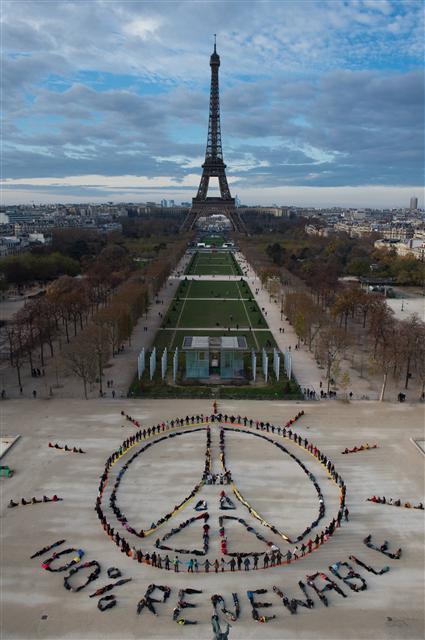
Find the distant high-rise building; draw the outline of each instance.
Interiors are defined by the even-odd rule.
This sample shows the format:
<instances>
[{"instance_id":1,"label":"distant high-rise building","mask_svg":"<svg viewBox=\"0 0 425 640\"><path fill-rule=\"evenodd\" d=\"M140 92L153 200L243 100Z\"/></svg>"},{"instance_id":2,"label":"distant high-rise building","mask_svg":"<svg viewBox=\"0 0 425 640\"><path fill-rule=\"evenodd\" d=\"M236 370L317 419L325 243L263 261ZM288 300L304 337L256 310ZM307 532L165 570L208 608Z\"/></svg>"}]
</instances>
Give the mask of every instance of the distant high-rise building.
<instances>
[{"instance_id":1,"label":"distant high-rise building","mask_svg":"<svg viewBox=\"0 0 425 640\"><path fill-rule=\"evenodd\" d=\"M410 210L417 210L418 206L418 198L416 197L411 197L410 200Z\"/></svg>"},{"instance_id":2,"label":"distant high-rise building","mask_svg":"<svg viewBox=\"0 0 425 640\"><path fill-rule=\"evenodd\" d=\"M166 208L167 208L168 204L167 200L166 199L162 199L164 200L161 200L161 207Z\"/></svg>"},{"instance_id":3,"label":"distant high-rise building","mask_svg":"<svg viewBox=\"0 0 425 640\"><path fill-rule=\"evenodd\" d=\"M170 207L174 207L175 205L175 201L173 200L169 200L168 202L168 206Z\"/></svg>"},{"instance_id":4,"label":"distant high-rise building","mask_svg":"<svg viewBox=\"0 0 425 640\"><path fill-rule=\"evenodd\" d=\"M241 205L241 201L237 194L235 197L235 203L236 207L240 207Z\"/></svg>"}]
</instances>

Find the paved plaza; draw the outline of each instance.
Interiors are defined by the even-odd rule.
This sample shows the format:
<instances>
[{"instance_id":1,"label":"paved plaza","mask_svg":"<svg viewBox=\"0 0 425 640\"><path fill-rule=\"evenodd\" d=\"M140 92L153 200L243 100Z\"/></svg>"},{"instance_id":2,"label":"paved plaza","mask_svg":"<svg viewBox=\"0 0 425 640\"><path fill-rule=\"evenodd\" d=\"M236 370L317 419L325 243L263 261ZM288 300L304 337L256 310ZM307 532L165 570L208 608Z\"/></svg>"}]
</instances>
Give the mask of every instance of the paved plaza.
<instances>
[{"instance_id":1,"label":"paved plaza","mask_svg":"<svg viewBox=\"0 0 425 640\"><path fill-rule=\"evenodd\" d=\"M329 540L305 557L280 566L248 571L188 574L186 561L192 556L181 554L180 573L141 564L124 554L105 533L94 510L99 483L107 457L138 429L120 413L128 413L144 428L181 416L211 413L211 405L202 401L48 400L5 401L2 406L3 433L22 436L1 460L15 470L13 478L2 478L2 614L4 638L71 638L76 640L144 638L161 639L194 638L213 639L211 595L222 594L228 609L233 609L232 593L236 593L240 603L240 615L230 628L229 639L297 639L422 638L424 589L423 511L367 502L372 494L414 503L423 502L424 456L411 440L423 440L423 406L367 402L346 403L220 402L219 411L281 426L301 410L306 412L291 429L320 449L332 462L346 485L349 517ZM269 442L255 436L255 432L281 443L281 436L246 428L253 433L232 432L226 422L226 464L240 493L261 516L294 539L317 515L317 495L305 472ZM201 478L204 463L205 433L189 425L187 433L157 443L136 459L122 479L117 496L120 508L132 525L145 529L175 506ZM238 502L229 485L202 486L200 494L146 540L128 535L133 545L152 551L154 540L199 513L192 509L198 497L207 500L210 526L208 559L220 558L219 515L243 517L253 529L286 553L288 545L257 520ZM64 589L65 572L48 572L40 566L52 551L30 560L31 554L61 539L67 540L57 549L76 548L53 566L69 561L80 548L84 553L83 561L99 561L100 577L79 592ZM298 583L321 571L338 584L346 598L333 590L325 592L329 607L325 607L312 587L307 588L314 605L311 609L300 607L293 616L273 589L274 585L289 598L304 599ZM338 509L338 491L317 460L292 441L285 440L288 451L296 456L314 476L323 495L326 512L322 522L327 523ZM225 525L229 552L264 552L264 543L229 518ZM104 594L115 594L117 605L103 613L96 607L100 597L89 598L98 588L117 581L106 576L109 567L116 567L130 581ZM338 561L350 563L367 583L367 590L357 592L331 574L329 566ZM157 617L145 608L139 616L135 609L151 583L171 587L168 601L156 605ZM167 540L169 548L202 548L201 525L195 523ZM182 609L181 617L198 622L194 626L176 624L171 617L181 589L202 589L202 594L186 594L183 599L198 606ZM253 619L247 592L265 588L268 592L254 595L256 602L273 604L257 610L260 615L277 616L264 625ZM210 423L212 471L218 473L220 422ZM8 508L8 501L56 495L63 501ZM363 539L370 533L378 547L388 540L390 553L402 548L400 560L364 546ZM224 489L236 506L235 511L219 511L219 494ZM350 554L377 570L389 565L390 571L377 576L349 560ZM378 444L378 448L343 456L342 451L365 442ZM83 449L84 455L48 447L49 442ZM70 581L75 586L83 584L91 569L84 569ZM115 474L128 459L124 456L113 468ZM318 576L316 586L320 589L326 584ZM322 529L320 522L311 535ZM227 626L220 615L222 630ZM152 596L161 599L158 590Z\"/></svg>"}]
</instances>

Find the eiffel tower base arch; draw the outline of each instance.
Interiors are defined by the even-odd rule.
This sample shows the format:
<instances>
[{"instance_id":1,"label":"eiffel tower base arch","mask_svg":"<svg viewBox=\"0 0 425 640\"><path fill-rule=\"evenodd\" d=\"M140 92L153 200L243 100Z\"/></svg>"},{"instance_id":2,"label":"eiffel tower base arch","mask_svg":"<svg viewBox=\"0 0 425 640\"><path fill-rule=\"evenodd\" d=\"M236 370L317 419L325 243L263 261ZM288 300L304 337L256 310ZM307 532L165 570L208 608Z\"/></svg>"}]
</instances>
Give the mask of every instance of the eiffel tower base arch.
<instances>
[{"instance_id":1,"label":"eiffel tower base arch","mask_svg":"<svg viewBox=\"0 0 425 640\"><path fill-rule=\"evenodd\" d=\"M208 218L210 216L219 214L220 215L224 215L228 218L232 225L233 230L241 232L245 232L244 226L236 207L234 198L226 199L218 197L209 197L203 200L201 200L196 197L192 199L192 207L184 223L184 230L192 230L196 225L199 218L204 217Z\"/></svg>"}]
</instances>

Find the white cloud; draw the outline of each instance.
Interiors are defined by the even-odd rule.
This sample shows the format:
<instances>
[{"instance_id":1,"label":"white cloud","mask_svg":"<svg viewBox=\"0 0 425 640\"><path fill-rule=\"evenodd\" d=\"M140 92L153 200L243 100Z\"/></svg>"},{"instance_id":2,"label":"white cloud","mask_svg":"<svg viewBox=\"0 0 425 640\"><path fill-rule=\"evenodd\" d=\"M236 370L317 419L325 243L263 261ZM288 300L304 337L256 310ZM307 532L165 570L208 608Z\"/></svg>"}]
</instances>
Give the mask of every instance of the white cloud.
<instances>
[{"instance_id":1,"label":"white cloud","mask_svg":"<svg viewBox=\"0 0 425 640\"><path fill-rule=\"evenodd\" d=\"M59 178L55 177L10 179L4 180L1 184L4 186L11 186L28 185L38 187L92 187L100 189L157 187L162 188L173 186L198 187L200 176L196 174L189 174L178 180L173 177L160 175L153 177L129 175L116 176L90 175L68 176Z\"/></svg>"},{"instance_id":2,"label":"white cloud","mask_svg":"<svg viewBox=\"0 0 425 640\"><path fill-rule=\"evenodd\" d=\"M389 15L392 11L392 7L390 3L386 0L363 0L361 5L367 9L371 9L386 15Z\"/></svg>"},{"instance_id":3,"label":"white cloud","mask_svg":"<svg viewBox=\"0 0 425 640\"><path fill-rule=\"evenodd\" d=\"M157 17L144 17L142 18L138 18L124 25L123 28L124 33L133 36L140 38L144 40L151 36L156 34L160 27L162 21Z\"/></svg>"},{"instance_id":4,"label":"white cloud","mask_svg":"<svg viewBox=\"0 0 425 640\"><path fill-rule=\"evenodd\" d=\"M422 74L408 72L423 63L423 2L413 0L403 3L374 0L302 0L233 2L213 0L142 1L106 0L52 2L5 0L4 48L7 62L4 79L8 101L4 154L6 174L24 182L7 184L8 198L12 187L65 193L68 188L77 199L92 189L95 193L142 189L181 189L185 196L198 186L206 138L209 72L208 61L212 46L211 32L217 31L222 65L220 71L224 158L243 195L247 190L308 183L317 186L419 183L421 178L423 110Z\"/></svg>"},{"instance_id":5,"label":"white cloud","mask_svg":"<svg viewBox=\"0 0 425 640\"><path fill-rule=\"evenodd\" d=\"M183 156L176 155L172 156L154 156L155 160L160 163L170 162L175 163L180 165L186 169L193 168L199 169L204 161L204 156L200 156L192 158L185 157Z\"/></svg>"}]
</instances>

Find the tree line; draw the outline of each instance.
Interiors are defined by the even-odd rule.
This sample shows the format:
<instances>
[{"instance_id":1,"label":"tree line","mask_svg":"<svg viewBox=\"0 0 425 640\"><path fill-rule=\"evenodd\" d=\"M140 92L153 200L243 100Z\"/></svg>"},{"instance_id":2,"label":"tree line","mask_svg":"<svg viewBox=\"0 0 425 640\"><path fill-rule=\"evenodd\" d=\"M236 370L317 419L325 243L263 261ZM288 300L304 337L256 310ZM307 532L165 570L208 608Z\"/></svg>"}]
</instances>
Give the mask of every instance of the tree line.
<instances>
[{"instance_id":1,"label":"tree line","mask_svg":"<svg viewBox=\"0 0 425 640\"><path fill-rule=\"evenodd\" d=\"M44 295L31 299L20 309L6 328L9 345L10 364L16 369L19 386L22 387L22 368L27 365L33 372L35 359L44 368L48 359L56 356L59 350L66 370L81 379L86 397L88 385L97 380L101 395L103 390L104 369L110 358L115 356L124 342L131 341L131 334L139 318L146 312L151 302L163 285L172 269L184 253L188 240L184 237L172 242L172 253L169 246L164 245L155 258L141 268L137 266L123 247L112 244L106 246L92 263L82 277L61 276L48 286Z\"/></svg>"},{"instance_id":2,"label":"tree line","mask_svg":"<svg viewBox=\"0 0 425 640\"><path fill-rule=\"evenodd\" d=\"M294 273L286 266L277 266L273 256L277 254L275 246L259 239L256 243L252 238L248 241L239 238L241 249L259 274L263 284L273 296L281 296L282 311L293 327L298 339L298 347L302 342L315 356L317 361L324 367L329 391L332 380L338 381L342 388L348 388L350 382L348 373L341 370L340 364L348 349L356 350L358 343L368 347L368 356L366 364L369 373L380 373L382 377L380 400L384 399L389 374L402 383L404 388L408 388L410 378L415 375L421 386L422 398L425 390L425 323L414 315L402 321L395 318L383 295L366 290L357 283L343 283L338 280L334 269L327 269L326 263L316 265L315 271L309 271L309 277L301 278L298 269Z\"/></svg>"},{"instance_id":3,"label":"tree line","mask_svg":"<svg viewBox=\"0 0 425 640\"><path fill-rule=\"evenodd\" d=\"M283 267L306 282L311 283L312 278L317 282L326 281L336 283L341 276L351 276L381 278L389 280L399 285L423 286L425 278L425 264L411 255L399 256L394 247L386 248L376 248L373 243L380 237L375 232L363 237L351 237L343 231L328 237L308 235L305 231L305 225L312 222L304 218L290 219L277 218L270 221L270 227L263 219L264 215L255 215L251 213L247 220L251 220L251 232L250 243L263 246L267 258L277 267Z\"/></svg>"}]
</instances>

